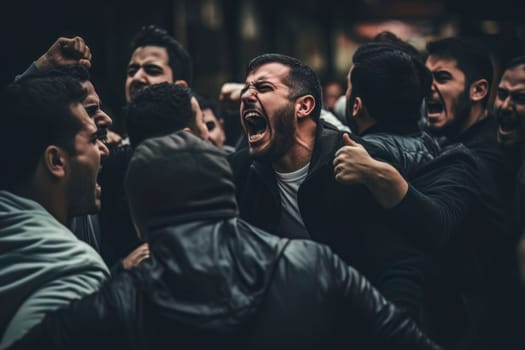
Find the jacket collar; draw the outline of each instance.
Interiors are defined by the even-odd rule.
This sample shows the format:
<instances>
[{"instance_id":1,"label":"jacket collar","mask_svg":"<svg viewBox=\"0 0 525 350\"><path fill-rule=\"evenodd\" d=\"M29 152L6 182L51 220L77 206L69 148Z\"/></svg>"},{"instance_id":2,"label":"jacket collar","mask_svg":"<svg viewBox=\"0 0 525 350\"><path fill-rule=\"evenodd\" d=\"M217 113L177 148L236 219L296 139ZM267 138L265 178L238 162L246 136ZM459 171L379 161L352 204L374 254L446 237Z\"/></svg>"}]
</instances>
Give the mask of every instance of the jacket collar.
<instances>
[{"instance_id":1,"label":"jacket collar","mask_svg":"<svg viewBox=\"0 0 525 350\"><path fill-rule=\"evenodd\" d=\"M325 164L332 161L337 149L342 146L342 138L343 132L336 129L326 124L322 121L319 121L317 125L313 152L310 160L310 164L308 174L312 173ZM257 160L253 160L252 166L266 179L274 177L274 170L269 162L262 162Z\"/></svg>"}]
</instances>

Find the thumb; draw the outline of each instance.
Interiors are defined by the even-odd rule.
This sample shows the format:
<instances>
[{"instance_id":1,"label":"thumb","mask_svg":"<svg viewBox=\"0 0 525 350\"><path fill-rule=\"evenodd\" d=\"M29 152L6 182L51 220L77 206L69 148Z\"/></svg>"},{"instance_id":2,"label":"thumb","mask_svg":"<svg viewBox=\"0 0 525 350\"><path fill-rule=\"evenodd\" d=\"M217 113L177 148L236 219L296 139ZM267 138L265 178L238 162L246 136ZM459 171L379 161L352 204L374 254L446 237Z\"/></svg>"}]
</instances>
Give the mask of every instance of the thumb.
<instances>
[{"instance_id":1,"label":"thumb","mask_svg":"<svg viewBox=\"0 0 525 350\"><path fill-rule=\"evenodd\" d=\"M87 59L80 59L78 63L85 66L88 70L89 69L91 68L91 61Z\"/></svg>"},{"instance_id":2,"label":"thumb","mask_svg":"<svg viewBox=\"0 0 525 350\"><path fill-rule=\"evenodd\" d=\"M356 146L359 144L352 140L348 133L345 133L343 136L343 143L348 146Z\"/></svg>"}]
</instances>

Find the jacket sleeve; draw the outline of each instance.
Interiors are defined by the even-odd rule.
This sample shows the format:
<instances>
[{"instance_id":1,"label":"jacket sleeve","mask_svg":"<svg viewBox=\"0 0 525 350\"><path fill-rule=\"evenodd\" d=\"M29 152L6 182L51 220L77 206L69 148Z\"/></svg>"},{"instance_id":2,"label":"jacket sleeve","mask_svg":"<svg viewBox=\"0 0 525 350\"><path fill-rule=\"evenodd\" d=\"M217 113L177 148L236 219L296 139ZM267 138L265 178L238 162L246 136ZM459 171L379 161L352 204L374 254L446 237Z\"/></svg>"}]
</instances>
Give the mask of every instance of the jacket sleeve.
<instances>
[{"instance_id":1,"label":"jacket sleeve","mask_svg":"<svg viewBox=\"0 0 525 350\"><path fill-rule=\"evenodd\" d=\"M465 217L472 208L479 194L478 169L477 165L468 153L460 151L454 151L443 155L432 161L419 171L414 178L409 180L409 190L403 199L396 207L385 210L387 220L398 230L408 235L421 247L432 251L438 249L448 242L461 226Z\"/></svg>"},{"instance_id":2,"label":"jacket sleeve","mask_svg":"<svg viewBox=\"0 0 525 350\"><path fill-rule=\"evenodd\" d=\"M140 334L138 326L138 321L141 310L141 300L138 296L131 274L124 272L107 281L100 290L82 299L74 301L70 305L47 314L40 324L34 327L23 337L15 343L7 349L98 349L123 349L130 350L140 348Z\"/></svg>"},{"instance_id":3,"label":"jacket sleeve","mask_svg":"<svg viewBox=\"0 0 525 350\"><path fill-rule=\"evenodd\" d=\"M355 324L356 319L378 344L383 344L390 349L429 349L437 350L442 348L429 339L418 327L414 321L404 312L388 301L358 272L353 268L347 265L326 247L324 259L329 262L329 269L332 273L332 294L337 300L339 318L342 324Z\"/></svg>"}]
</instances>

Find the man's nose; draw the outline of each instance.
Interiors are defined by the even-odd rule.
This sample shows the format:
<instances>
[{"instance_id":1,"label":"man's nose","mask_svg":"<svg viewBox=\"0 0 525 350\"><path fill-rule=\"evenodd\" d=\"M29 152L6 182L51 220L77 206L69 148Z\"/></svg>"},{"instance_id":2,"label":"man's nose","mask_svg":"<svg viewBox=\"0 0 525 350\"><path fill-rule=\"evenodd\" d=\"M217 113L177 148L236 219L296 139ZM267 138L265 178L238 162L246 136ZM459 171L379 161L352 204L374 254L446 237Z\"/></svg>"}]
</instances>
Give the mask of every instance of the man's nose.
<instances>
[{"instance_id":1,"label":"man's nose","mask_svg":"<svg viewBox=\"0 0 525 350\"><path fill-rule=\"evenodd\" d=\"M257 91L255 87L250 85L243 91L241 95L241 99L242 101L249 100L253 100L255 99L257 95Z\"/></svg>"},{"instance_id":2,"label":"man's nose","mask_svg":"<svg viewBox=\"0 0 525 350\"><path fill-rule=\"evenodd\" d=\"M112 120L110 116L102 110L100 110L97 114L94 119L95 123L97 126L97 128L109 128L112 124Z\"/></svg>"},{"instance_id":3,"label":"man's nose","mask_svg":"<svg viewBox=\"0 0 525 350\"><path fill-rule=\"evenodd\" d=\"M139 81L145 83L147 82L147 78L148 76L142 66L133 74L132 79L135 81Z\"/></svg>"},{"instance_id":4,"label":"man's nose","mask_svg":"<svg viewBox=\"0 0 525 350\"><path fill-rule=\"evenodd\" d=\"M435 92L438 91L437 87L437 83L435 79L433 77L431 87L431 92Z\"/></svg>"},{"instance_id":5,"label":"man's nose","mask_svg":"<svg viewBox=\"0 0 525 350\"><path fill-rule=\"evenodd\" d=\"M501 109L509 111L512 110L513 104L511 95L509 94L503 101L501 105Z\"/></svg>"}]
</instances>

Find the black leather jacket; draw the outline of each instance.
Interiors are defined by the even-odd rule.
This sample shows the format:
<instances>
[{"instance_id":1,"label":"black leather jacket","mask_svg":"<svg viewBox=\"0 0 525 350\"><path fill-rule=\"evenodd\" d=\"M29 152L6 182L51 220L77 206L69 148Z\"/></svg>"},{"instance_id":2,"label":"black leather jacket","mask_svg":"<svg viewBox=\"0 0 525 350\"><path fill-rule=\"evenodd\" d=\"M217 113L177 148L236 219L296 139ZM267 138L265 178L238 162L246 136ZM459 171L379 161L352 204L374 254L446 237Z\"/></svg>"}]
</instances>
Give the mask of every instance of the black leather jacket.
<instances>
[{"instance_id":1,"label":"black leather jacket","mask_svg":"<svg viewBox=\"0 0 525 350\"><path fill-rule=\"evenodd\" d=\"M439 155L441 150L437 141L425 132L418 132L405 135L396 134L381 132L367 133L363 138L365 147L370 154L376 159L384 161L394 166L406 180L410 180L416 175L419 169Z\"/></svg>"},{"instance_id":2,"label":"black leather jacket","mask_svg":"<svg viewBox=\"0 0 525 350\"><path fill-rule=\"evenodd\" d=\"M412 320L381 296L356 270L348 266L327 247L310 241L283 239L267 233L237 218L231 172L221 153L186 132L146 141L138 147L128 173L127 188L135 188L142 178L140 172L149 176L149 181L130 198L133 213L138 226L149 241L152 258L133 271L120 274L105 284L101 291L64 309L52 313L14 348L37 346L41 348L123 348L238 349L292 349L351 348L357 332L367 336L367 348L438 349L417 327ZM138 198L146 200L149 195L165 205L160 209L147 202L137 203ZM151 193L169 179L180 186L164 187L163 191ZM162 160L163 172L158 170L148 157ZM205 191L217 190L212 199L201 197Z\"/></svg>"}]
</instances>

